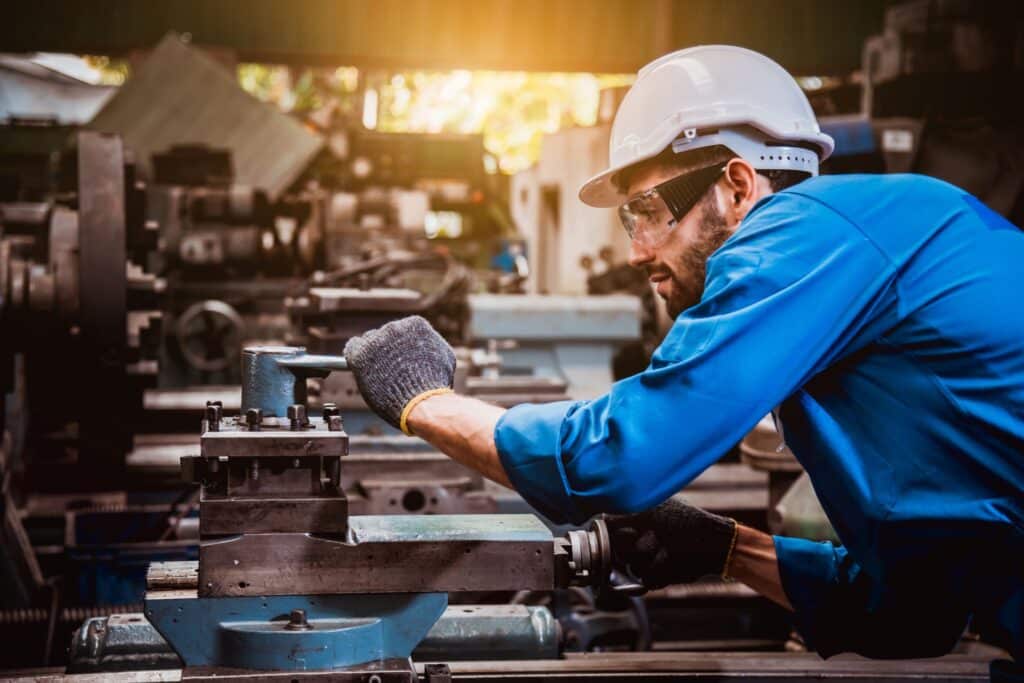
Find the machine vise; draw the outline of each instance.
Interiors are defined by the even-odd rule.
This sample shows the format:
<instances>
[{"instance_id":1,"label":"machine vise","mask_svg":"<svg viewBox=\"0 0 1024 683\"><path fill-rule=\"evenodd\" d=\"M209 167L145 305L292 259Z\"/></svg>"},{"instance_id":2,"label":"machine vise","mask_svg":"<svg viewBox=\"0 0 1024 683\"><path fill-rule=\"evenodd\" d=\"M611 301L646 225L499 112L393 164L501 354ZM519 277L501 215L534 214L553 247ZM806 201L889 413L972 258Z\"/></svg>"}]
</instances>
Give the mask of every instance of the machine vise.
<instances>
[{"instance_id":1,"label":"machine vise","mask_svg":"<svg viewBox=\"0 0 1024 683\"><path fill-rule=\"evenodd\" d=\"M352 680L415 680L409 655L447 608L448 593L525 590L544 591L571 584L604 584L610 571L611 556L603 524L556 539L534 515L426 515L350 516L340 481L342 462L350 447L341 416L329 405L315 419L307 413L304 378L346 368L343 357L309 355L297 347L253 347L243 350L242 413L229 419L215 401L205 408L199 455L181 459L184 475L199 484L199 563L165 563L151 566L145 614L188 666L258 670L333 671Z\"/></svg>"}]
</instances>

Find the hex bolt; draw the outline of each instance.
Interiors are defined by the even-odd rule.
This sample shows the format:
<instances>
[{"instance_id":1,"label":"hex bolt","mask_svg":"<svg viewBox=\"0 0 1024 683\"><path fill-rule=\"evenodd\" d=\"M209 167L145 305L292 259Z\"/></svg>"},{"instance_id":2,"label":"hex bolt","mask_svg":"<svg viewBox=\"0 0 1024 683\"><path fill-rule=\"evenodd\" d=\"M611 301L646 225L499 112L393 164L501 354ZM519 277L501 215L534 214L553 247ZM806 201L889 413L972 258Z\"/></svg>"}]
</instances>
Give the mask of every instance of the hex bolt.
<instances>
[{"instance_id":1,"label":"hex bolt","mask_svg":"<svg viewBox=\"0 0 1024 683\"><path fill-rule=\"evenodd\" d=\"M290 431L296 431L302 430L308 423L306 408L303 404L293 404L288 407L287 411L287 415L290 422Z\"/></svg>"},{"instance_id":2,"label":"hex bolt","mask_svg":"<svg viewBox=\"0 0 1024 683\"><path fill-rule=\"evenodd\" d=\"M293 609L290 613L289 621L284 628L291 631L303 630L310 630L314 627L308 623L305 610L301 609Z\"/></svg>"},{"instance_id":3,"label":"hex bolt","mask_svg":"<svg viewBox=\"0 0 1024 683\"><path fill-rule=\"evenodd\" d=\"M205 418L207 425L207 430L216 432L220 430L220 424L222 416L222 405L220 401L207 401L205 412Z\"/></svg>"},{"instance_id":4,"label":"hex bolt","mask_svg":"<svg viewBox=\"0 0 1024 683\"><path fill-rule=\"evenodd\" d=\"M342 419L340 415L333 415L328 418L328 427L329 431L343 431L343 424Z\"/></svg>"},{"instance_id":5,"label":"hex bolt","mask_svg":"<svg viewBox=\"0 0 1024 683\"><path fill-rule=\"evenodd\" d=\"M257 408L251 408L246 411L245 420L249 431L259 431L262 423L262 411Z\"/></svg>"},{"instance_id":6,"label":"hex bolt","mask_svg":"<svg viewBox=\"0 0 1024 683\"><path fill-rule=\"evenodd\" d=\"M324 417L324 424L330 425L331 421L331 418L337 415L341 415L341 411L338 410L338 403L324 403L324 409L323 413Z\"/></svg>"}]
</instances>

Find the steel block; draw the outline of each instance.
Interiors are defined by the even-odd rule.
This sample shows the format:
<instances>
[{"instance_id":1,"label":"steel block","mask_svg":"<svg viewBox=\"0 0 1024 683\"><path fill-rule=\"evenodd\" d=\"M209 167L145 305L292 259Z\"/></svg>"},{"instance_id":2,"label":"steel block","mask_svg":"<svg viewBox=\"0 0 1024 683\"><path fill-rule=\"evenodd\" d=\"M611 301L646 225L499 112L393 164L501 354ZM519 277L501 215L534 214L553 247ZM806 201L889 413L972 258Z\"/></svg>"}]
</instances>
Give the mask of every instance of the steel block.
<instances>
[{"instance_id":1,"label":"steel block","mask_svg":"<svg viewBox=\"0 0 1024 683\"><path fill-rule=\"evenodd\" d=\"M199 592L205 597L305 594L492 591L497 590L550 590L554 585L554 543L549 530L533 515L400 515L349 517L349 533L342 538L300 533L250 534L200 543Z\"/></svg>"}]
</instances>

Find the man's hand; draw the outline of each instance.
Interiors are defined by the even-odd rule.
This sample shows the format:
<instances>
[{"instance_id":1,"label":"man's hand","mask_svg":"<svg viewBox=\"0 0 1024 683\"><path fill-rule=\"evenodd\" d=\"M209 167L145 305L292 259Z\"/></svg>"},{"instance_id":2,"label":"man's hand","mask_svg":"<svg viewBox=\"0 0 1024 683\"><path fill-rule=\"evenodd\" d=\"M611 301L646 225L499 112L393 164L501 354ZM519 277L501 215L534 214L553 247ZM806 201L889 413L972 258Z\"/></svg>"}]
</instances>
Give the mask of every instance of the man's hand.
<instances>
[{"instance_id":1,"label":"man's hand","mask_svg":"<svg viewBox=\"0 0 1024 683\"><path fill-rule=\"evenodd\" d=\"M390 323L349 340L344 349L344 354L364 399L371 409L390 424L410 435L406 419L413 407L425 398L441 393L450 393L453 383L456 360L451 346L421 316L410 316Z\"/></svg>"},{"instance_id":2,"label":"man's hand","mask_svg":"<svg viewBox=\"0 0 1024 683\"><path fill-rule=\"evenodd\" d=\"M678 499L671 499L648 511L632 515L610 516L606 520L609 529L613 562L651 589L660 588L670 584L690 582L707 575L725 575L737 536L737 523L731 519L712 514L684 503Z\"/></svg>"}]
</instances>

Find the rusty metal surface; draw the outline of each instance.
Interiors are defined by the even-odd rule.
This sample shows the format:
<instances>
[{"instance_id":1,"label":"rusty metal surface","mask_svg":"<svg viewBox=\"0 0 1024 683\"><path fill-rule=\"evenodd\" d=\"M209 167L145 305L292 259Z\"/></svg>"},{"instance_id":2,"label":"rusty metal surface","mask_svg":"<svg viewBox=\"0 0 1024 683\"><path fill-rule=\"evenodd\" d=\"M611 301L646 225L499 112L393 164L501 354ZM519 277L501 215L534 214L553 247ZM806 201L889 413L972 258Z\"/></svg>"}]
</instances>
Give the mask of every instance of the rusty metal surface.
<instances>
[{"instance_id":1,"label":"rusty metal surface","mask_svg":"<svg viewBox=\"0 0 1024 683\"><path fill-rule=\"evenodd\" d=\"M562 660L484 662L454 662L450 664L453 681L543 680L547 681L590 680L685 680L691 682L742 680L748 683L761 682L783 683L839 679L847 683L875 681L923 681L940 682L988 681L988 659L970 656L954 655L924 660L870 660L855 656L845 655L823 660L814 653L708 653L649 652L645 653L603 653L569 654Z\"/></svg>"},{"instance_id":2,"label":"rusty metal surface","mask_svg":"<svg viewBox=\"0 0 1024 683\"><path fill-rule=\"evenodd\" d=\"M204 433L201 438L202 457L211 458L219 457L234 458L238 457L253 458L338 457L344 456L347 451L347 436L342 432L330 432L321 425L316 428L297 432L278 430L271 430L255 432L221 431Z\"/></svg>"},{"instance_id":3,"label":"rusty metal surface","mask_svg":"<svg viewBox=\"0 0 1024 683\"><path fill-rule=\"evenodd\" d=\"M198 564L194 561L168 561L164 562L152 562L147 570L146 581L147 590L154 591L188 589L195 589L198 583Z\"/></svg>"},{"instance_id":4,"label":"rusty metal surface","mask_svg":"<svg viewBox=\"0 0 1024 683\"><path fill-rule=\"evenodd\" d=\"M284 533L291 532L337 534L343 534L347 531L348 503L345 497L296 496L296 497L210 499L202 500L199 530L202 536L222 534L226 535L244 533Z\"/></svg>"},{"instance_id":5,"label":"rusty metal surface","mask_svg":"<svg viewBox=\"0 0 1024 683\"><path fill-rule=\"evenodd\" d=\"M989 681L989 658L969 655L952 655L926 660L872 660L844 655L825 660L812 653L705 653L649 652L645 653L595 653L567 656L562 660L453 662L449 664L452 682L544 681L551 683L566 681L684 681L691 683L720 683L724 681L743 681L747 683L805 683L834 680L849 683L881 681L888 683L981 683ZM99 681L167 681L190 680L244 681L337 681L339 672L253 672L219 669L108 673L82 677L52 670L4 673L13 680L66 682ZM416 672L422 677L429 663L415 663Z\"/></svg>"},{"instance_id":6,"label":"rusty metal surface","mask_svg":"<svg viewBox=\"0 0 1024 683\"><path fill-rule=\"evenodd\" d=\"M533 515L408 515L349 517L350 533L344 538L331 538L305 534L253 534L203 542L200 547L199 593L205 597L305 594L490 591L495 590L548 590L554 586L553 540L548 529Z\"/></svg>"}]
</instances>

